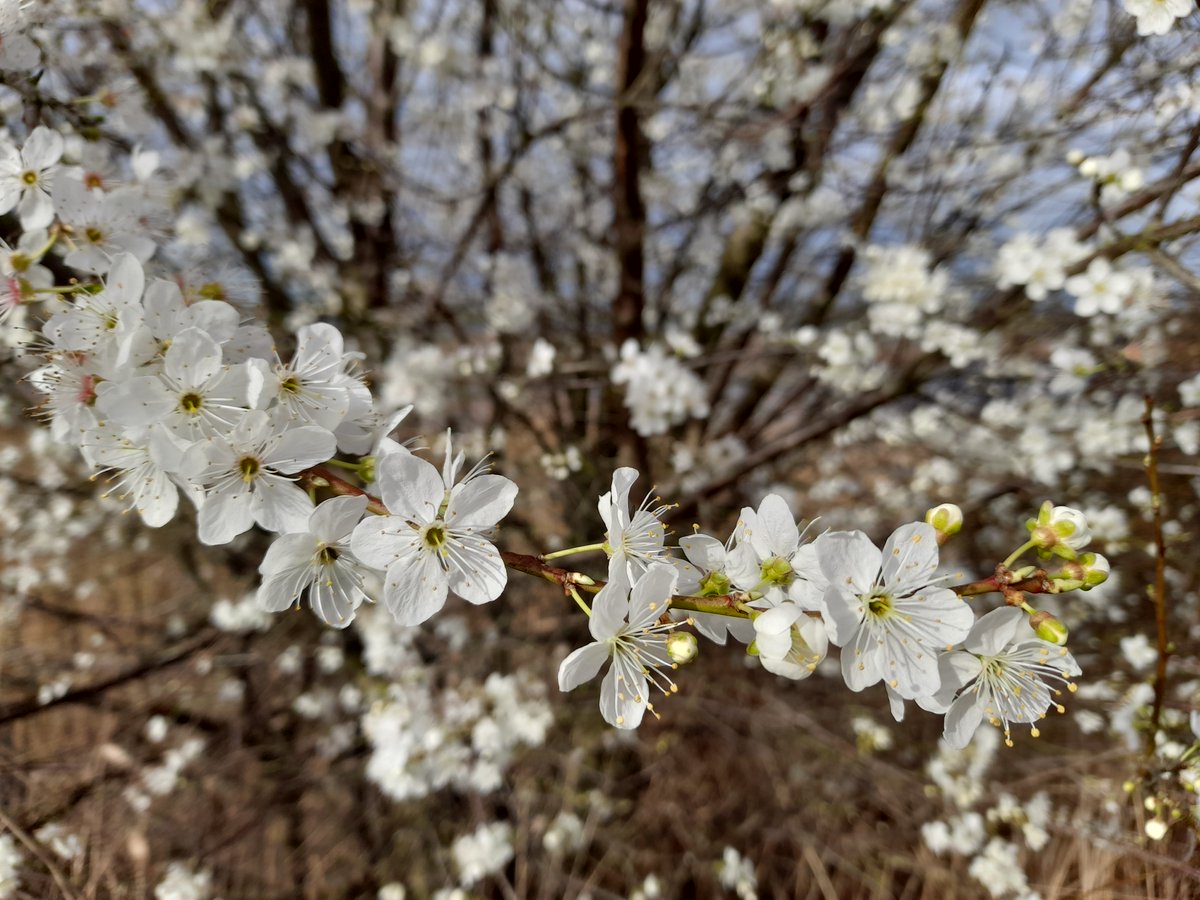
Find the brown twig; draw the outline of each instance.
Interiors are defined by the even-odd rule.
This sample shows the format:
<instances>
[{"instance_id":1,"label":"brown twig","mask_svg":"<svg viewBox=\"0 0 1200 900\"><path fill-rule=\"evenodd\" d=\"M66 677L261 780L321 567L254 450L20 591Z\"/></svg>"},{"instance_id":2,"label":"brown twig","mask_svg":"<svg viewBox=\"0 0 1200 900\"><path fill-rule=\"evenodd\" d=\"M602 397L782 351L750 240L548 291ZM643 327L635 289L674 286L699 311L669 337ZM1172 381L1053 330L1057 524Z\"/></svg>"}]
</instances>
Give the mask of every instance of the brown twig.
<instances>
[{"instance_id":1,"label":"brown twig","mask_svg":"<svg viewBox=\"0 0 1200 900\"><path fill-rule=\"evenodd\" d=\"M11 832L43 864L54 880L62 894L68 900L73 900L78 896L62 871L55 863L42 844L27 832L0 806L0 823Z\"/></svg>"},{"instance_id":2,"label":"brown twig","mask_svg":"<svg viewBox=\"0 0 1200 900\"><path fill-rule=\"evenodd\" d=\"M1148 441L1148 451L1145 458L1145 467L1151 498L1152 522L1155 547L1155 577L1152 592L1155 613L1157 656L1154 683L1154 697L1149 730L1147 736L1147 754L1153 754L1166 692L1168 646L1165 589L1166 549L1160 488L1158 476L1158 457L1163 438L1156 434L1153 421L1154 401L1150 395L1145 396L1145 412L1142 418Z\"/></svg>"}]
</instances>

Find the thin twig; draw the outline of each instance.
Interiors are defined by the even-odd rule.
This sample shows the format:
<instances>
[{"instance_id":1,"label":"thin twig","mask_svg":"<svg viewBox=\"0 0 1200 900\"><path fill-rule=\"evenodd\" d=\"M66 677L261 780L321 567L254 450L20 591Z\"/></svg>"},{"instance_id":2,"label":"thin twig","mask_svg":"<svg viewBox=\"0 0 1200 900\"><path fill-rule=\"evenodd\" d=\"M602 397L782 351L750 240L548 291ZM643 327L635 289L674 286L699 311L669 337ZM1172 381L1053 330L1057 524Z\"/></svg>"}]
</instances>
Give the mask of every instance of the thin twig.
<instances>
[{"instance_id":1,"label":"thin twig","mask_svg":"<svg viewBox=\"0 0 1200 900\"><path fill-rule=\"evenodd\" d=\"M1147 736L1147 753L1152 754L1156 747L1156 737L1160 727L1160 719L1166 693L1168 647L1165 596L1166 543L1164 534L1161 495L1158 476L1158 457L1163 437L1156 435L1153 421L1154 403L1150 395L1145 396L1145 411L1142 420L1147 436L1149 448L1145 458L1145 467L1151 498L1152 519L1155 548L1155 577L1152 594L1155 611L1157 647L1157 658L1154 683L1154 698L1149 732Z\"/></svg>"},{"instance_id":2,"label":"thin twig","mask_svg":"<svg viewBox=\"0 0 1200 900\"><path fill-rule=\"evenodd\" d=\"M69 900L74 900L78 896L72 888L66 877L47 852L40 842L35 839L0 807L0 823L12 833L46 868L56 883L63 896Z\"/></svg>"}]
</instances>

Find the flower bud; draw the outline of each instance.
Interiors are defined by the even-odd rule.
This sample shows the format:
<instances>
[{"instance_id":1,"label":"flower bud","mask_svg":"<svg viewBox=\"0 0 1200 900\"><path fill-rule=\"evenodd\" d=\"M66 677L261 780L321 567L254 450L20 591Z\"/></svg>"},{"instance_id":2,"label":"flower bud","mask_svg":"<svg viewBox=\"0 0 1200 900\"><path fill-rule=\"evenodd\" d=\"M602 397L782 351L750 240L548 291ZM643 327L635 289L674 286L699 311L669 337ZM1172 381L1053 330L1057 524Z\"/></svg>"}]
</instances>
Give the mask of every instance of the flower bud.
<instances>
[{"instance_id":1,"label":"flower bud","mask_svg":"<svg viewBox=\"0 0 1200 900\"><path fill-rule=\"evenodd\" d=\"M1069 634L1068 630L1062 622L1047 612L1041 611L1031 616L1030 623L1038 638L1058 646L1062 646L1066 644Z\"/></svg>"},{"instance_id":2,"label":"flower bud","mask_svg":"<svg viewBox=\"0 0 1200 900\"><path fill-rule=\"evenodd\" d=\"M698 641L695 635L689 632L679 631L672 631L666 639L667 654L674 663L682 665L692 662L698 654Z\"/></svg>"},{"instance_id":3,"label":"flower bud","mask_svg":"<svg viewBox=\"0 0 1200 900\"><path fill-rule=\"evenodd\" d=\"M1060 592L1081 589L1085 591L1105 582L1109 576L1111 568L1106 558L1099 554L1088 552L1080 555L1076 560L1066 562L1060 571L1052 576Z\"/></svg>"},{"instance_id":4,"label":"flower bud","mask_svg":"<svg viewBox=\"0 0 1200 900\"><path fill-rule=\"evenodd\" d=\"M925 515L925 521L929 524L939 533L939 538L943 535L949 537L960 531L963 523L963 515L961 509L956 504L944 503L928 510Z\"/></svg>"},{"instance_id":5,"label":"flower bud","mask_svg":"<svg viewBox=\"0 0 1200 900\"><path fill-rule=\"evenodd\" d=\"M1075 559L1077 551L1086 546L1091 540L1091 534L1084 514L1078 510L1062 506L1054 506L1047 500L1040 509L1036 520L1030 519L1026 525L1031 534L1031 540L1043 555L1054 554L1069 560Z\"/></svg>"}]
</instances>

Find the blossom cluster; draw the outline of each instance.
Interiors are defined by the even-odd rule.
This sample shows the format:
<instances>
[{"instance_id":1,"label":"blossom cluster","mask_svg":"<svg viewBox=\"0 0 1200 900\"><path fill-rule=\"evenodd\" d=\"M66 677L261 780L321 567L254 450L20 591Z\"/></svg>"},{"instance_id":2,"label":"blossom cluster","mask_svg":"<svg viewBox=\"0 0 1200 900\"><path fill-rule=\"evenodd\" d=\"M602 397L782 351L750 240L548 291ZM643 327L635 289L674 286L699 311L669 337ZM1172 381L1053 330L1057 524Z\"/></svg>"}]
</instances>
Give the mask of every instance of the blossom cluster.
<instances>
[{"instance_id":1,"label":"blossom cluster","mask_svg":"<svg viewBox=\"0 0 1200 900\"><path fill-rule=\"evenodd\" d=\"M449 590L478 604L498 597L506 582L505 568L486 535L511 506L517 490L511 481L476 468L459 478L464 459L449 443L441 472L387 437L408 410L382 417L356 367L361 355L346 350L339 329L321 322L301 327L292 357L281 359L266 328L244 321L236 307L221 299L185 295L176 281L148 279L135 254L116 253L101 284L74 289L72 301L49 317L42 328L42 364L30 378L44 397L42 409L54 437L77 445L88 463L110 475L113 494L138 512L148 526L163 526L178 514L181 494L195 506L199 540L208 545L227 544L256 525L279 536L263 558L260 603L270 611L286 610L304 595L322 621L344 628L367 596L363 580L386 572L382 597L399 621L416 625L441 607ZM298 483L298 474L330 461L338 452L358 457L360 470L378 484L389 515L367 516L366 496L337 496L320 503Z\"/></svg>"},{"instance_id":2,"label":"blossom cluster","mask_svg":"<svg viewBox=\"0 0 1200 900\"><path fill-rule=\"evenodd\" d=\"M560 689L571 690L591 679L608 663L599 696L603 719L619 728L637 728L648 709L652 687L667 695L678 689L670 672L695 656L695 643L681 640L679 610L688 610L685 622L720 645L732 637L748 645L767 671L796 681L808 678L825 659L830 644L840 648L840 674L853 692L883 683L896 720L903 718L905 700L946 716L945 737L950 746L965 746L984 719L1002 729L1009 743L1013 724L1032 724L1062 705L1055 699L1080 670L1056 633L1041 625L1035 635L1025 611L1008 605L979 617L938 571L938 540L958 530L962 520L957 508L947 505L931 510L927 520L896 528L880 550L862 531L827 531L807 542L782 496L769 493L756 509L745 507L727 543L700 532L680 539L678 556L665 543L667 528L658 518L666 509L646 502L631 510L629 496L637 471L625 467L615 472L611 491L600 498L599 511L607 529L604 547L609 556L608 580L592 602L589 625L593 641L571 653L559 668ZM1080 512L1047 504L1038 520L1031 520L1029 547L1068 558L1073 569L1058 576L1067 590L1103 581L1108 567L1101 556L1075 557L1091 536ZM706 598L736 599L727 610L697 602Z\"/></svg>"}]
</instances>

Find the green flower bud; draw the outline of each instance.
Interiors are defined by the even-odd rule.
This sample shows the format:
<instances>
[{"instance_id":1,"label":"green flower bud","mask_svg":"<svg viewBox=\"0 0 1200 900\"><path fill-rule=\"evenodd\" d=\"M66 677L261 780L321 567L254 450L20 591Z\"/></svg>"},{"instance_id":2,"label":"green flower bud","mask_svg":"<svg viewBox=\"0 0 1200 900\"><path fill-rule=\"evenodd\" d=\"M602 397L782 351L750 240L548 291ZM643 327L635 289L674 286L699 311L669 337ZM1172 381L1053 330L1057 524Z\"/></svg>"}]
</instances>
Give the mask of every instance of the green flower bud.
<instances>
[{"instance_id":1,"label":"green flower bud","mask_svg":"<svg viewBox=\"0 0 1200 900\"><path fill-rule=\"evenodd\" d=\"M1107 559L1098 553L1089 552L1081 555L1078 559L1078 563L1084 571L1083 579L1084 583L1083 590L1088 590L1107 581L1112 568Z\"/></svg>"},{"instance_id":2,"label":"green flower bud","mask_svg":"<svg viewBox=\"0 0 1200 900\"><path fill-rule=\"evenodd\" d=\"M1044 557L1052 553L1065 559L1072 560L1076 559L1076 552L1086 546L1091 540L1091 533L1085 517L1081 511L1069 507L1055 506L1047 500L1040 509L1036 520L1030 519L1026 525L1031 534L1031 540Z\"/></svg>"},{"instance_id":3,"label":"green flower bud","mask_svg":"<svg viewBox=\"0 0 1200 900\"><path fill-rule=\"evenodd\" d=\"M1036 612L1030 619L1030 624L1033 628L1038 638L1058 646L1062 646L1066 644L1069 634L1068 630L1064 624L1048 612Z\"/></svg>"},{"instance_id":4,"label":"green flower bud","mask_svg":"<svg viewBox=\"0 0 1200 900\"><path fill-rule=\"evenodd\" d=\"M925 515L925 521L933 527L939 533L948 537L958 533L961 529L963 522L963 513L957 505L949 503L944 503L928 510Z\"/></svg>"},{"instance_id":5,"label":"green flower bud","mask_svg":"<svg viewBox=\"0 0 1200 900\"><path fill-rule=\"evenodd\" d=\"M1099 554L1090 552L1079 555L1075 560L1066 562L1060 571L1051 576L1059 592L1081 589L1086 591L1106 581L1111 571L1108 561Z\"/></svg>"},{"instance_id":6,"label":"green flower bud","mask_svg":"<svg viewBox=\"0 0 1200 900\"><path fill-rule=\"evenodd\" d=\"M695 635L689 632L672 631L666 639L666 647L668 655L675 664L683 665L692 662L698 654L698 641Z\"/></svg>"}]
</instances>

